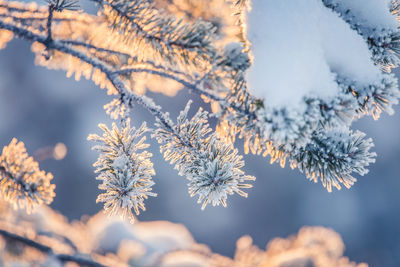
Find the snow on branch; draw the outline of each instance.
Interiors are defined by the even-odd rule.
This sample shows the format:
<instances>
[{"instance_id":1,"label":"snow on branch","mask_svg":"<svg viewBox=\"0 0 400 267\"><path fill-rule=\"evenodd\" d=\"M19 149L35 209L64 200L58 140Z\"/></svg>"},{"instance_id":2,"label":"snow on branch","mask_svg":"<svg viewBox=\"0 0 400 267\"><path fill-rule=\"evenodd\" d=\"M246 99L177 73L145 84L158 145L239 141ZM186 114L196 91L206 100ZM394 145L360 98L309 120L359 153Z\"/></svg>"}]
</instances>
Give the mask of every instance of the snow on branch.
<instances>
[{"instance_id":1,"label":"snow on branch","mask_svg":"<svg viewBox=\"0 0 400 267\"><path fill-rule=\"evenodd\" d=\"M398 30L398 24L396 20L398 16L398 10L399 6L397 0L391 1L368 1L368 2L357 0L353 1L333 0L323 0L323 3L329 8L336 12L355 30L365 39L372 53L372 58L376 64L380 65L385 71L389 71L393 68L397 67L400 63L400 34Z\"/></svg>"}]
</instances>

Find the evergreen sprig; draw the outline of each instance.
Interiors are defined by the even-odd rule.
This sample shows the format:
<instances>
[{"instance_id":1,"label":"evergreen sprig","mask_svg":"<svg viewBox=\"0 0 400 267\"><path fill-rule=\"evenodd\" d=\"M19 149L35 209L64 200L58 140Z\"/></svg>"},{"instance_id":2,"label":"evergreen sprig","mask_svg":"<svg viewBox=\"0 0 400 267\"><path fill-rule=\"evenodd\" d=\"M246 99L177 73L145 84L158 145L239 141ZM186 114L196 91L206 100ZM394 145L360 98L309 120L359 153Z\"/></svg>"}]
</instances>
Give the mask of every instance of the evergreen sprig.
<instances>
[{"instance_id":1,"label":"evergreen sprig","mask_svg":"<svg viewBox=\"0 0 400 267\"><path fill-rule=\"evenodd\" d=\"M160 149L163 154L165 159L175 166L181 176L185 176L189 181L189 192L190 196L198 196L198 203L202 203L202 210L209 204L215 206L221 204L226 207L227 196L236 193L246 198L248 194L241 190L253 187L249 184L245 184L246 181L252 181L256 179L253 176L245 175L241 169L244 165L242 158L232 144L220 139L216 133L209 134L212 131L208 124L208 112L201 109L190 119L187 118L191 102L190 100L185 108L177 118L177 122L173 129L169 129L159 122L155 123L159 128L154 131L153 135L161 145Z\"/></svg>"},{"instance_id":2,"label":"evergreen sprig","mask_svg":"<svg viewBox=\"0 0 400 267\"><path fill-rule=\"evenodd\" d=\"M300 171L305 173L307 178L316 182L320 179L323 185L330 193L333 186L340 190L342 185L349 189L357 180L351 173L357 173L360 175L364 175L369 172L367 168L370 164L375 162L376 153L369 150L374 146L371 138L364 139L365 134L359 131L353 131L344 128L339 130L335 129L322 131L313 134L311 141L304 149L300 149L296 154L290 157L290 164L292 168L297 167Z\"/></svg>"},{"instance_id":3,"label":"evergreen sprig","mask_svg":"<svg viewBox=\"0 0 400 267\"><path fill-rule=\"evenodd\" d=\"M41 204L49 204L53 201L55 185L50 183L53 177L51 173L46 173L40 170L37 162L27 154L24 143L18 141L17 139L13 138L9 145L4 147L0 156L0 194L3 198L12 203L15 208L25 208L29 214L35 207Z\"/></svg>"},{"instance_id":4,"label":"evergreen sprig","mask_svg":"<svg viewBox=\"0 0 400 267\"><path fill-rule=\"evenodd\" d=\"M98 174L97 179L103 182L98 188L107 192L98 195L97 202L104 202L104 210L111 215L119 215L122 217L128 217L133 223L134 219L132 208L136 214L140 214L140 209L145 210L144 200L151 196L156 197L156 193L151 192L151 188L154 184L152 177L155 173L153 168L153 164L150 160L152 154L146 151L142 151L150 146L145 143L146 137L142 135L149 130L144 122L138 130L130 126L130 119L127 119L120 130L114 122L110 130L105 124L99 124L99 126L104 132L102 137L94 134L89 135L88 140L100 143L92 148L100 152L99 158L94 165Z\"/></svg>"},{"instance_id":5,"label":"evergreen sprig","mask_svg":"<svg viewBox=\"0 0 400 267\"><path fill-rule=\"evenodd\" d=\"M114 29L124 35L126 41L132 46L136 47L138 54L145 58L148 55L162 61L167 61L173 64L180 63L187 65L195 65L200 64L204 60L208 61L212 59L215 53L213 42L215 38L215 27L210 23L199 19L192 23L186 22L157 9L153 1L145 0L130 1L124 0L93 0L99 3L103 8L103 13Z\"/></svg>"}]
</instances>

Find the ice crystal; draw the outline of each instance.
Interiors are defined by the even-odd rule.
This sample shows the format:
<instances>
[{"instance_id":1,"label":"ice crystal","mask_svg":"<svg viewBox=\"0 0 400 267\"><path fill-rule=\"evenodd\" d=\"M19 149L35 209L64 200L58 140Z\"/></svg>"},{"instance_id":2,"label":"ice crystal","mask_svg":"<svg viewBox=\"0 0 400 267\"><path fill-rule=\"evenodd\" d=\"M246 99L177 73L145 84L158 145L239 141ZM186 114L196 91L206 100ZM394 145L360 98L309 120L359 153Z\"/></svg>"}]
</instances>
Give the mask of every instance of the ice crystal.
<instances>
[{"instance_id":1,"label":"ice crystal","mask_svg":"<svg viewBox=\"0 0 400 267\"><path fill-rule=\"evenodd\" d=\"M53 177L51 173L46 173L40 170L37 162L33 158L28 156L23 142L18 142L17 139L13 138L10 144L4 147L0 159L0 193L5 199L13 204L15 208L25 208L29 214L36 205L43 204L50 204L52 201L55 195L54 191L55 185L50 183Z\"/></svg>"},{"instance_id":2,"label":"ice crystal","mask_svg":"<svg viewBox=\"0 0 400 267\"><path fill-rule=\"evenodd\" d=\"M146 151L140 151L149 147L145 142L146 138L143 134L149 130L144 122L138 130L130 126L130 120L127 119L120 131L114 122L111 130L104 124L99 124L99 126L104 132L102 137L93 134L89 135L88 140L99 142L100 143L92 148L100 152L100 156L94 165L96 169L95 173L99 173L97 179L102 181L98 188L107 192L98 195L97 202L104 202L104 208L107 213L112 214L118 214L122 217L127 217L132 221L135 219L131 209L138 215L141 210L145 210L144 200L151 196L157 195L151 191L154 184L152 177L155 173L152 162L150 160L152 154Z\"/></svg>"}]
</instances>

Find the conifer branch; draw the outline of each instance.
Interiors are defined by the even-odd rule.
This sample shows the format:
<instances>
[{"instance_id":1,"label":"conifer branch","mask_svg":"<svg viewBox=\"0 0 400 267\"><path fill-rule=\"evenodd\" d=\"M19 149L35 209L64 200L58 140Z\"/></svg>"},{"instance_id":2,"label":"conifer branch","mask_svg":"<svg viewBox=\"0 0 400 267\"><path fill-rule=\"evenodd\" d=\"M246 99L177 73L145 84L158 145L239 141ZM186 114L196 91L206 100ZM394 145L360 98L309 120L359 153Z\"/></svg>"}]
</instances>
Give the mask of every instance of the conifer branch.
<instances>
[{"instance_id":1,"label":"conifer branch","mask_svg":"<svg viewBox=\"0 0 400 267\"><path fill-rule=\"evenodd\" d=\"M160 107L155 105L152 100L145 96L140 96L134 93L127 90L123 82L119 78L117 74L108 66L104 63L99 60L90 57L83 53L68 46L56 40L52 40L54 41L48 44L49 49L53 49L70 55L75 57L91 65L106 74L107 77L121 96L123 100L130 104L133 101L141 105L145 108L167 126L172 129L169 119L165 113L161 112ZM12 31L18 36L24 39L31 41L36 41L43 44L47 44L47 37L33 33L33 32L14 25L5 23L0 20L0 28L6 29Z\"/></svg>"},{"instance_id":2,"label":"conifer branch","mask_svg":"<svg viewBox=\"0 0 400 267\"><path fill-rule=\"evenodd\" d=\"M129 41L138 45L144 42L154 49L154 53L158 54L163 58L172 63L177 62L182 62L186 64L195 64L202 60L208 60L212 58L215 50L212 44L215 30L211 24L207 22L199 20L191 24L178 20L173 16L164 14L155 8L154 2L147 0L130 1L116 0L92 0L103 6L103 12L115 30L119 31L125 35Z\"/></svg>"},{"instance_id":3,"label":"conifer branch","mask_svg":"<svg viewBox=\"0 0 400 267\"><path fill-rule=\"evenodd\" d=\"M67 262L73 262L83 266L101 267L105 267L105 266L97 262L90 259L84 258L80 256L69 255L65 254L59 254L55 253L51 247L47 246L28 238L12 233L2 229L0 229L0 233L4 238L19 242L25 245L36 249L43 253L47 254L47 255L56 257L59 260L64 263Z\"/></svg>"},{"instance_id":4,"label":"conifer branch","mask_svg":"<svg viewBox=\"0 0 400 267\"><path fill-rule=\"evenodd\" d=\"M217 49L214 45L214 33L211 25L203 21L188 23L158 10L151 1L93 0L101 5L103 17L81 16L76 19L70 14L59 15L52 12L73 9L73 1L51 0L48 7L48 14L41 8L25 8L15 5L0 4L0 8L8 10L2 16L9 19L0 19L0 28L13 32L16 36L29 41L43 44L47 50L58 52L56 60L41 64L51 68L66 58L76 60L78 66L61 66L69 72L68 76L75 71L76 79L82 75L82 69L89 70L83 75L108 88L108 92L119 96L104 107L114 119L120 116L125 120L129 109L135 103L141 105L153 115L163 138L156 137L162 143L173 142L180 150L183 146L194 154L197 148L192 142L192 133L182 131L180 124L191 124L187 121L181 120L175 125L166 113L149 98L136 93L134 86L138 74L147 74L174 82L204 97L218 106L215 116L219 119L219 136L201 137L200 141L221 149L226 149L211 140L224 139L234 142L235 137L244 138L245 152L271 156L271 162L280 162L282 166L288 161L309 176L319 176L324 180L327 171L339 180L350 175L352 166L357 173L357 166L367 166L375 155L368 152L373 143L365 140L368 149L344 171L338 164L327 164L327 170L317 172L312 168L318 168L330 160L339 162L343 159L335 153L327 159L318 154L333 148L327 144L333 140L323 139L317 142L319 136L327 135L331 128L348 129L351 122L361 116L370 114L377 119L382 111L392 112L392 105L397 103L400 96L396 80L391 74L380 73L375 81L368 84L361 84L339 73L334 73L339 90L338 94L330 98L323 98L314 94L304 95L303 109L296 110L289 107L277 108L269 105L267 101L254 97L247 88L245 73L251 64L251 57L246 44L234 42ZM111 26L115 30L109 34L116 38L116 42L104 43L87 31L83 31L72 38L72 32L63 35L63 27L71 27L85 23L85 19L107 29ZM346 131L342 134L347 142L355 146L361 144L352 132ZM248 1L237 0L233 3L242 17ZM313 155L320 159L309 164L302 155ZM24 12L41 15L37 18L31 17L35 24L30 25L29 19ZM337 11L338 5L330 6L328 1L323 1L327 6ZM35 53L40 57L43 49L34 48ZM196 116L208 116L199 111ZM398 8L393 5L393 13Z\"/></svg>"},{"instance_id":5,"label":"conifer branch","mask_svg":"<svg viewBox=\"0 0 400 267\"><path fill-rule=\"evenodd\" d=\"M314 119L315 115L309 114L310 121L297 128L292 129L296 131L293 136L297 138L303 138L303 143L299 142L300 139L287 140L285 136L290 136L290 132L288 128L282 126L279 128L268 128L268 125L275 125L276 115L272 116L267 114L265 109L259 106L256 99L246 93L242 83L237 83L237 89L227 97L223 99L197 86L196 83L190 83L171 74L152 69L138 68L132 68L115 71L104 63L99 60L91 58L79 51L72 48L62 41L55 40L50 44L50 48L69 54L80 59L105 73L120 95L123 102L128 103L136 102L147 109L178 139L184 142L181 135L176 131L174 125L167 115L161 112L160 108L152 103L153 102L144 96L139 96L127 90L125 86L118 76L139 72L144 72L175 80L195 92L206 96L214 100L219 102L224 109L219 116L224 120L228 120L241 133L240 136L245 137L245 144L252 148L251 150L256 153L270 154L273 162L277 160L283 164L287 157L291 155L299 146L305 147L307 143L319 120ZM11 25L5 25L0 21L0 28L5 28L11 30L18 35L28 39L44 43L46 39L27 30ZM310 111L316 108L322 111L337 110L334 106L330 107L325 103L310 101ZM288 121L289 125L297 120ZM276 144L271 146L271 141ZM237 96L235 92L240 93Z\"/></svg>"}]
</instances>

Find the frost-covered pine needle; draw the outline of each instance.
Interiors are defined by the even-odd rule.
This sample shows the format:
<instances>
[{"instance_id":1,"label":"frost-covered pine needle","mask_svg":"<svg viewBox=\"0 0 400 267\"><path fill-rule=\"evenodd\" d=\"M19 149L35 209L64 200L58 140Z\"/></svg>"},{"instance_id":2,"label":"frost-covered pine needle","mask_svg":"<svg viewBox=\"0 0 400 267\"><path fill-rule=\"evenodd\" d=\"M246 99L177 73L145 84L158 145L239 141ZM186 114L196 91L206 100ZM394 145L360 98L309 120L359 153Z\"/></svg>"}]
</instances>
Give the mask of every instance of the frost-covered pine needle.
<instances>
[{"instance_id":1,"label":"frost-covered pine needle","mask_svg":"<svg viewBox=\"0 0 400 267\"><path fill-rule=\"evenodd\" d=\"M247 194L242 189L252 188L252 185L243 183L246 181L253 181L256 177L245 175L241 169L244 165L244 162L236 149L230 144L226 144L213 135L204 144L204 151L198 155L194 154L190 165L185 166L183 171L189 181L189 193L191 197L198 196L198 203L202 203L202 210L210 203L214 206L221 204L226 208L226 202L228 195L233 195L234 193L247 198Z\"/></svg>"},{"instance_id":2,"label":"frost-covered pine needle","mask_svg":"<svg viewBox=\"0 0 400 267\"><path fill-rule=\"evenodd\" d=\"M144 122L138 130L130 126L130 121L128 118L120 130L114 122L111 131L105 124L99 124L99 126L104 132L102 137L94 134L89 135L88 140L94 141L100 143L92 148L100 152L99 158L94 165L96 169L95 173L99 173L97 179L103 182L98 188L107 192L98 195L97 202L104 202L104 210L111 215L117 214L123 217L128 217L132 223L134 219L132 208L138 216L141 210L145 210L144 200L151 196L157 196L156 193L151 192L153 183L152 176L156 174L153 168L153 164L150 160L152 154L146 151L142 151L150 146L145 143L146 137L142 135L149 130Z\"/></svg>"},{"instance_id":3,"label":"frost-covered pine needle","mask_svg":"<svg viewBox=\"0 0 400 267\"><path fill-rule=\"evenodd\" d=\"M348 129L337 129L324 132L314 133L312 141L305 149L301 149L299 153L291 159L291 163L292 167L297 166L301 172L304 172L309 179L317 182L319 177L324 187L331 193L333 186L340 190L342 184L348 189L358 180L350 174L354 172L360 175L364 175L369 172L367 168L370 164L375 162L376 153L369 150L374 146L371 138L365 138L365 134L359 131L354 132Z\"/></svg>"},{"instance_id":4,"label":"frost-covered pine needle","mask_svg":"<svg viewBox=\"0 0 400 267\"><path fill-rule=\"evenodd\" d=\"M161 146L161 150L164 154L165 159L174 164L180 175L185 176L189 181L188 186L189 193L191 197L198 195L198 203L202 203L202 210L210 203L214 206L221 204L226 207L227 196L236 193L244 197L248 196L242 189L250 188L253 186L244 182L256 180L253 176L245 175L241 168L245 165L243 160L231 143L226 143L218 137L217 133L209 134L211 131L207 122L208 112L201 109L189 120L187 117L191 101L189 101L185 109L180 113L175 126L172 130L166 127L160 122L157 123L158 128L154 134Z\"/></svg>"},{"instance_id":5,"label":"frost-covered pine needle","mask_svg":"<svg viewBox=\"0 0 400 267\"><path fill-rule=\"evenodd\" d=\"M30 213L34 207L40 204L49 204L53 201L55 185L50 183L53 177L51 173L46 173L40 170L37 162L33 158L28 156L23 142L18 142L18 139L13 138L10 144L4 147L0 159L0 193L5 199L13 204L15 208L26 208L27 212Z\"/></svg>"}]
</instances>

